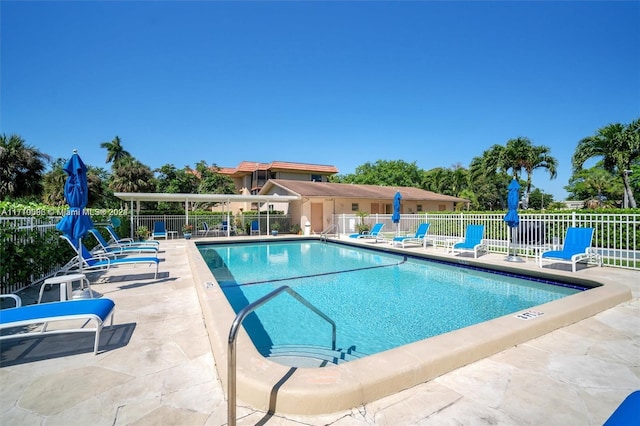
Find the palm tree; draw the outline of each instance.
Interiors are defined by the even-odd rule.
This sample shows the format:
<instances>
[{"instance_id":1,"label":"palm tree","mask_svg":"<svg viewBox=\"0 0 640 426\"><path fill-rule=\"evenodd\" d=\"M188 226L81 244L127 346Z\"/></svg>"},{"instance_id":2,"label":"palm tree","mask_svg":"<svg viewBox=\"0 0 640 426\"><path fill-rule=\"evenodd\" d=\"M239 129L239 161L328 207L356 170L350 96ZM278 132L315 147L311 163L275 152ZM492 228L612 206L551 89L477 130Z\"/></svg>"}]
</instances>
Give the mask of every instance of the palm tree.
<instances>
[{"instance_id":1,"label":"palm tree","mask_svg":"<svg viewBox=\"0 0 640 426\"><path fill-rule=\"evenodd\" d=\"M586 161L595 157L602 157L603 165L606 170L618 176L622 179L630 208L636 208L636 201L629 180L628 171L640 158L640 118L625 126L619 123L611 124L599 129L595 135L580 139L572 158L573 173L579 172Z\"/></svg>"},{"instance_id":2,"label":"palm tree","mask_svg":"<svg viewBox=\"0 0 640 426\"><path fill-rule=\"evenodd\" d=\"M123 159L131 156L131 154L123 148L119 136L117 136L110 142L102 142L100 145L101 148L107 149L107 154L106 163L112 163L114 165Z\"/></svg>"},{"instance_id":3,"label":"palm tree","mask_svg":"<svg viewBox=\"0 0 640 426\"><path fill-rule=\"evenodd\" d=\"M27 145L24 140L18 135L14 134L10 136L3 134L0 137L0 200L9 197L15 198L22 197L39 196L42 192L42 178L45 168L45 162L49 162L51 159L49 155L41 153L37 148Z\"/></svg>"},{"instance_id":4,"label":"palm tree","mask_svg":"<svg viewBox=\"0 0 640 426\"><path fill-rule=\"evenodd\" d=\"M499 167L506 171L512 169L512 177L517 180L524 170L527 174L527 179L524 194L523 204L527 207L532 184L532 177L534 169L544 168L549 172L551 180L557 178L557 160L550 155L550 148L543 146L533 146L530 140L525 137L517 137L519 138L509 140L500 154L498 161Z\"/></svg>"},{"instance_id":5,"label":"palm tree","mask_svg":"<svg viewBox=\"0 0 640 426\"><path fill-rule=\"evenodd\" d=\"M52 169L43 175L43 200L45 204L52 206L62 206L66 204L64 193L64 187L67 177L67 175L63 168L66 162L66 160L62 158L58 158L52 165Z\"/></svg>"},{"instance_id":6,"label":"palm tree","mask_svg":"<svg viewBox=\"0 0 640 426\"><path fill-rule=\"evenodd\" d=\"M132 157L128 156L115 163L110 187L116 192L153 192L155 188L155 182L153 173L150 168Z\"/></svg>"},{"instance_id":7,"label":"palm tree","mask_svg":"<svg viewBox=\"0 0 640 426\"><path fill-rule=\"evenodd\" d=\"M498 145L493 145L480 156L472 159L469 168L469 179L473 190L477 195L479 205L484 209L492 210L495 209L506 209L507 188L511 178L501 166L500 163L505 147Z\"/></svg>"},{"instance_id":8,"label":"palm tree","mask_svg":"<svg viewBox=\"0 0 640 426\"><path fill-rule=\"evenodd\" d=\"M149 167L143 164L131 156L127 156L113 164L113 172L111 176L111 181L109 187L115 192L153 192L156 184L153 173ZM137 200L137 209L140 210L141 202Z\"/></svg>"},{"instance_id":9,"label":"palm tree","mask_svg":"<svg viewBox=\"0 0 640 426\"><path fill-rule=\"evenodd\" d=\"M605 198L605 194L611 187L610 179L610 175L604 170L600 169L599 172L592 173L585 179L584 183L587 188L591 190L597 200L598 207L602 207L604 203L603 202Z\"/></svg>"}]
</instances>

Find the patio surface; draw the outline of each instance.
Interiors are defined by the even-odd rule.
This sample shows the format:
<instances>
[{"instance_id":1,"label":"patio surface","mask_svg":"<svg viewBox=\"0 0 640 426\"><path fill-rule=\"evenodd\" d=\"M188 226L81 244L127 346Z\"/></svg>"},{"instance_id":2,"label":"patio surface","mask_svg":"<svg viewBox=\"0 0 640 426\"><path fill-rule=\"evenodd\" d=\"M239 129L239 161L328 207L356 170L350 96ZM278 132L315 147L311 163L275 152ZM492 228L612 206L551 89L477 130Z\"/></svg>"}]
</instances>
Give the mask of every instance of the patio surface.
<instances>
[{"instance_id":1,"label":"patio surface","mask_svg":"<svg viewBox=\"0 0 640 426\"><path fill-rule=\"evenodd\" d=\"M2 341L0 353L0 417L5 425L224 425L227 414L226 400L215 366L195 286L186 252L186 240L161 241L160 270L158 279L145 267L113 269L107 273L89 275L94 291L116 302L114 327L103 330L99 355L93 356L93 333L69 334ZM592 317L445 374L433 380L357 408L325 415L311 416L269 414L255 410L238 401L238 425L299 425L601 425L629 393L640 388L640 272L590 266L572 274L563 270L558 273L602 282L613 281L630 286L634 299ZM21 292L24 304L34 303L40 286ZM479 258L483 263L504 264L504 255L489 254ZM525 269L539 269L531 259L517 266ZM57 288L45 292L45 300L53 300L58 294ZM442 249L429 248L425 250L442 253Z\"/></svg>"}]
</instances>

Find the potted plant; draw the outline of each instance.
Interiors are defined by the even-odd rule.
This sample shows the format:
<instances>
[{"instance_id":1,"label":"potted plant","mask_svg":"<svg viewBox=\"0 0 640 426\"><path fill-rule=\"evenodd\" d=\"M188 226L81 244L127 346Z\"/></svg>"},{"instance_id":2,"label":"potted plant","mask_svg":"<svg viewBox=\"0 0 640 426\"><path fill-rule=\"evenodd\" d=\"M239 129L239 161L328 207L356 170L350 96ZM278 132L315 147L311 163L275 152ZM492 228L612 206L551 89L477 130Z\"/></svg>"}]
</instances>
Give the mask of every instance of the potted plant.
<instances>
[{"instance_id":1,"label":"potted plant","mask_svg":"<svg viewBox=\"0 0 640 426\"><path fill-rule=\"evenodd\" d=\"M192 235L193 227L194 226L190 224L186 224L182 226L182 231L185 239L190 239Z\"/></svg>"},{"instance_id":2,"label":"potted plant","mask_svg":"<svg viewBox=\"0 0 640 426\"><path fill-rule=\"evenodd\" d=\"M364 218L368 216L369 214L368 212L364 211L357 211L356 214L360 219L360 223L356 225L356 229L359 234L363 234L368 233L370 229L369 225L364 223Z\"/></svg>"},{"instance_id":3,"label":"potted plant","mask_svg":"<svg viewBox=\"0 0 640 426\"><path fill-rule=\"evenodd\" d=\"M271 232L273 236L277 236L280 228L280 224L277 222L273 222L271 226Z\"/></svg>"},{"instance_id":4,"label":"potted plant","mask_svg":"<svg viewBox=\"0 0 640 426\"><path fill-rule=\"evenodd\" d=\"M148 238L150 234L148 228L145 226L139 226L136 230L136 234L141 242Z\"/></svg>"}]
</instances>

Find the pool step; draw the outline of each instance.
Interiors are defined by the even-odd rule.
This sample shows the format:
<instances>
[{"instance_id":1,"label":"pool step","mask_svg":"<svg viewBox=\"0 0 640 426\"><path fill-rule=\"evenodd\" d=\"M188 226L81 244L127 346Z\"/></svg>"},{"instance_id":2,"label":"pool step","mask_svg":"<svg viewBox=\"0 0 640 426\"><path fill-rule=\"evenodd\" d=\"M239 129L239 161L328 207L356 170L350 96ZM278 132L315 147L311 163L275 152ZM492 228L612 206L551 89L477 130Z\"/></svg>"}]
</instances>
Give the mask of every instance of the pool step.
<instances>
[{"instance_id":1,"label":"pool step","mask_svg":"<svg viewBox=\"0 0 640 426\"><path fill-rule=\"evenodd\" d=\"M283 345L281 346L275 346L270 348L265 356L274 361L282 364L294 367L310 367L314 368L339 364L357 359L367 355L353 350L338 349L334 350L324 347L308 345Z\"/></svg>"}]
</instances>

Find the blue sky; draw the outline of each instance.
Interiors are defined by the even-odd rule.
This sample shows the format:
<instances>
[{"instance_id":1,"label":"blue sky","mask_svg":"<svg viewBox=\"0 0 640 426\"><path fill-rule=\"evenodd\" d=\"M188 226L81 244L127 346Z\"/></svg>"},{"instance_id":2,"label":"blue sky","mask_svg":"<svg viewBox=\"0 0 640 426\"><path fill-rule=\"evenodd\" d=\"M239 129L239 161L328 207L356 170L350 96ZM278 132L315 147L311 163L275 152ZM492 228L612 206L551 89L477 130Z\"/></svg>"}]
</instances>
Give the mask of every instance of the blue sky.
<instances>
[{"instance_id":1,"label":"blue sky","mask_svg":"<svg viewBox=\"0 0 640 426\"><path fill-rule=\"evenodd\" d=\"M397 2L299 2L147 1L0 2L1 45L0 84L0 133L21 135L27 143L52 156L67 158L75 147L87 164L108 168L100 143L119 135L126 150L153 169L168 163L180 168L200 161L235 168L242 160L268 162L273 160L335 165L342 174L353 173L358 165L379 160L404 160L426 170L468 163L489 147L519 136L529 137L535 145L547 145L559 162L558 178L552 181L543 170L533 172L534 185L562 200L571 171L571 157L579 140L614 122L629 123L640 115L640 2L401 1Z\"/></svg>"}]
</instances>

